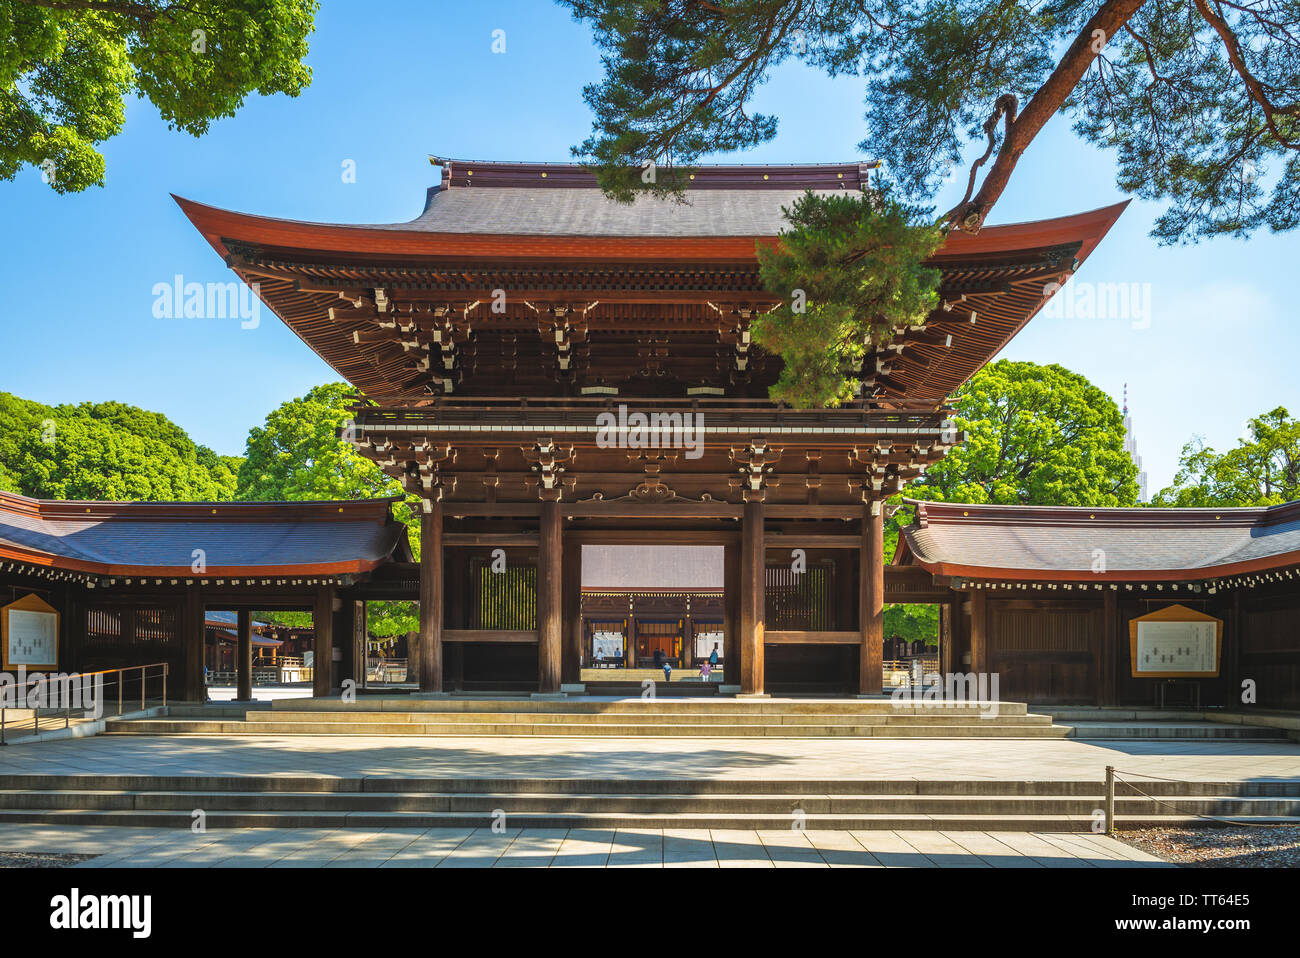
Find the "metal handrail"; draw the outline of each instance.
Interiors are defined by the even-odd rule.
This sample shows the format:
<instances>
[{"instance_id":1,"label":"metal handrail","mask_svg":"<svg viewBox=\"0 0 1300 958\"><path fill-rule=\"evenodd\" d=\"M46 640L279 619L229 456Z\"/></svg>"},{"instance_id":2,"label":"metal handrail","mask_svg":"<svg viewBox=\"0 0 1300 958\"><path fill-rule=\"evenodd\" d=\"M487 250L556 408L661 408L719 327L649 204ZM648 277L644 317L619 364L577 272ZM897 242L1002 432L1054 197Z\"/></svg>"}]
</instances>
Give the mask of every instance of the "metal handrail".
<instances>
[{"instance_id":1,"label":"metal handrail","mask_svg":"<svg viewBox=\"0 0 1300 958\"><path fill-rule=\"evenodd\" d=\"M167 683L170 667L166 661L142 665L83 673L72 673L26 681L21 688L21 698L26 700L34 689L53 683L66 683L73 674L81 680L100 676L116 675L118 696L118 716L123 715L124 699L124 679L127 673L140 672L140 708L142 712L146 707L147 678L149 669L160 668L162 681L162 707L167 706ZM6 740L7 712L10 707L0 703L0 746L9 744ZM39 734L40 706L31 709L12 707L17 711L31 711L33 718L33 732ZM70 727L72 706L70 702L64 704L65 729Z\"/></svg>"}]
</instances>

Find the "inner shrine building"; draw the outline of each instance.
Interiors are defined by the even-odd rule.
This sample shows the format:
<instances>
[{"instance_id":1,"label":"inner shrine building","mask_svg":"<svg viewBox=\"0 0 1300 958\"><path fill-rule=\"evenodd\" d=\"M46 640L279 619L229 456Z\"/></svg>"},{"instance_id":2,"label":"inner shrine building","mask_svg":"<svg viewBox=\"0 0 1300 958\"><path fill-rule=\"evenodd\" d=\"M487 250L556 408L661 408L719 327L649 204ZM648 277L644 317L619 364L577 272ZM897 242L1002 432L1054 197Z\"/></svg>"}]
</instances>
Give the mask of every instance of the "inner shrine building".
<instances>
[{"instance_id":1,"label":"inner shrine building","mask_svg":"<svg viewBox=\"0 0 1300 958\"><path fill-rule=\"evenodd\" d=\"M866 357L859 401L836 409L781 408L767 398L781 363L750 343L749 323L779 300L760 283L755 244L776 243L786 208L805 191L863 191L870 164L702 167L694 171L683 202L644 197L625 205L605 198L590 171L574 165L437 161L442 178L413 222L366 226L308 223L235 213L178 198L187 217L233 271L314 351L358 391L355 417L344 436L421 502L418 586L420 629L413 666L422 691L493 682L556 693L592 663L594 614L584 614L584 557L615 546L708 546L722 550L721 581L707 625L722 637L724 681L746 695L799 686L872 694L882 689L882 606L887 601L945 602L949 618L969 613L949 586L919 565L886 567L883 556L884 503L962 440L950 421L946 398L1004 347L1095 249L1124 206L950 236L931 263L942 271L939 308ZM801 563L810 572L793 582L783 570Z\"/></svg>"}]
</instances>

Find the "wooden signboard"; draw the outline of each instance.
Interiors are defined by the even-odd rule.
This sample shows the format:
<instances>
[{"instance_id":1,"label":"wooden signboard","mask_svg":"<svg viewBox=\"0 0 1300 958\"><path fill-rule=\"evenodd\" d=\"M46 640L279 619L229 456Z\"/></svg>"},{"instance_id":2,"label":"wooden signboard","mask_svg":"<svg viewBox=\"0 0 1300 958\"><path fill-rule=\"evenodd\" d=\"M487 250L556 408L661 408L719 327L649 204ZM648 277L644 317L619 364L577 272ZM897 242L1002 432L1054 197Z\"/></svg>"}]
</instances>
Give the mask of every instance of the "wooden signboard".
<instances>
[{"instance_id":1,"label":"wooden signboard","mask_svg":"<svg viewBox=\"0 0 1300 958\"><path fill-rule=\"evenodd\" d=\"M15 670L21 666L29 670L58 670L59 612L35 594L29 594L0 609L0 656L3 660L2 666L5 671Z\"/></svg>"},{"instance_id":2,"label":"wooden signboard","mask_svg":"<svg viewBox=\"0 0 1300 958\"><path fill-rule=\"evenodd\" d=\"M1222 653L1223 621L1179 604L1174 604L1129 621L1131 675L1136 678L1211 677L1219 675Z\"/></svg>"}]
</instances>

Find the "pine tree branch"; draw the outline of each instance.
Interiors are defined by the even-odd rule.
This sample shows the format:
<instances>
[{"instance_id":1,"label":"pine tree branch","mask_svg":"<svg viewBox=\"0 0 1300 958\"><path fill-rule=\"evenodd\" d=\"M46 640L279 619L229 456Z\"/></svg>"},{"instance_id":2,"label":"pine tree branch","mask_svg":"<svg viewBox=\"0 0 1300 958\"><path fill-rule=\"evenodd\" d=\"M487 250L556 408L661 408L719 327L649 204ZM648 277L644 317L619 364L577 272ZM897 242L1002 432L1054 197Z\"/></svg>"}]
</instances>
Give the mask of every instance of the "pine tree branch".
<instances>
[{"instance_id":1,"label":"pine tree branch","mask_svg":"<svg viewBox=\"0 0 1300 958\"><path fill-rule=\"evenodd\" d=\"M1080 31L1054 70L1007 129L997 156L975 196L968 196L945 215L945 223L948 228L978 234L986 217L1003 192L1021 156L1044 126L1065 104L1108 40L1123 28L1147 0L1107 0ZM984 129L996 129L996 121L1003 114L996 109ZM982 165L992 148L976 165ZM1002 103L1006 93L997 102Z\"/></svg>"}]
</instances>

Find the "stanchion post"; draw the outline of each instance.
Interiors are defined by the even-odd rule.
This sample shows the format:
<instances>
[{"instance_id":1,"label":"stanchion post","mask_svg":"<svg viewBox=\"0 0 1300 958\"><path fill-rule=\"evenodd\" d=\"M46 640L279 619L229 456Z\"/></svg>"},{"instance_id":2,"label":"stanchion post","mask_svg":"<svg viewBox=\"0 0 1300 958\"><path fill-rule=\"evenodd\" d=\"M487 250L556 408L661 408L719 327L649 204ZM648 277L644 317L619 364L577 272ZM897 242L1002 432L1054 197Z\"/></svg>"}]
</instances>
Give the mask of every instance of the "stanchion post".
<instances>
[{"instance_id":1,"label":"stanchion post","mask_svg":"<svg viewBox=\"0 0 1300 958\"><path fill-rule=\"evenodd\" d=\"M1106 766L1105 823L1105 831L1106 835L1112 835L1115 830L1114 814L1115 798L1115 770L1113 766Z\"/></svg>"}]
</instances>

